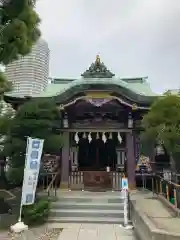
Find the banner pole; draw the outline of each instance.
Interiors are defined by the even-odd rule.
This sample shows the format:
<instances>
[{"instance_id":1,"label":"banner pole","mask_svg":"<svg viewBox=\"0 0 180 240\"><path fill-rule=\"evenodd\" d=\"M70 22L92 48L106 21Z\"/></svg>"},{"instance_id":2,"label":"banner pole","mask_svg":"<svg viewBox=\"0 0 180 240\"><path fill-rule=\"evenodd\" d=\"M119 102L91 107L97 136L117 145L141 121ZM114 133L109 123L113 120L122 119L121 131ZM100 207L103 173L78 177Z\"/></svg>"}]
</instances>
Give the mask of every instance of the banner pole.
<instances>
[{"instance_id":1,"label":"banner pole","mask_svg":"<svg viewBox=\"0 0 180 240\"><path fill-rule=\"evenodd\" d=\"M20 208L19 215L18 222L21 222L22 218L21 220L22 216L22 205L21 203Z\"/></svg>"},{"instance_id":2,"label":"banner pole","mask_svg":"<svg viewBox=\"0 0 180 240\"><path fill-rule=\"evenodd\" d=\"M28 153L29 143L29 137L27 137L26 151L25 158L24 170L23 179L23 183L24 185L25 176L25 172L27 160ZM21 222L22 220L22 206L23 208L22 201L22 193L21 196L21 202L20 206L19 215L18 222ZM23 189L23 184L22 187Z\"/></svg>"}]
</instances>

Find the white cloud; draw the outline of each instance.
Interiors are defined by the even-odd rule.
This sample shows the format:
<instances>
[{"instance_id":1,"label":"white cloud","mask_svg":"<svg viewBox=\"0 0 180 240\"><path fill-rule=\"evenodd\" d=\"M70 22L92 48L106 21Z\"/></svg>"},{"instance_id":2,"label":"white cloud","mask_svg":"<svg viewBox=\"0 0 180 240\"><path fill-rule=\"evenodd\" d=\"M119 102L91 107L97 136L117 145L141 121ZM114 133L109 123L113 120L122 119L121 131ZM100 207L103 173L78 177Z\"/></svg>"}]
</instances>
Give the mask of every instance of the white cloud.
<instances>
[{"instance_id":1,"label":"white cloud","mask_svg":"<svg viewBox=\"0 0 180 240\"><path fill-rule=\"evenodd\" d=\"M112 69L118 76L130 75L137 76L148 75L150 83L155 91L162 91L166 88L174 88L179 87L179 82L180 70L179 66L180 60L180 0L138 0L93 0L89 1L85 0L39 0L37 3L37 9L42 19L41 27L44 38L48 41L51 52L51 64L50 68L52 76L61 77L78 77L82 71L90 65L97 53L100 53L102 59L108 67Z\"/></svg>"}]
</instances>

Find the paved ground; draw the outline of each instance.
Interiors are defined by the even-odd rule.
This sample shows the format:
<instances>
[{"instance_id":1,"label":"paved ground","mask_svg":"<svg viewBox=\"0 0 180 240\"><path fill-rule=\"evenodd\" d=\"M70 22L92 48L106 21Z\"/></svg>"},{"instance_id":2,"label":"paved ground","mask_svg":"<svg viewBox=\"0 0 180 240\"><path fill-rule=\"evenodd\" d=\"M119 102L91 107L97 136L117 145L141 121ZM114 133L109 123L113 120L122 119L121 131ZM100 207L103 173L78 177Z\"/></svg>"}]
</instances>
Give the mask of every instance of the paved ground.
<instances>
[{"instance_id":1,"label":"paved ground","mask_svg":"<svg viewBox=\"0 0 180 240\"><path fill-rule=\"evenodd\" d=\"M131 193L131 199L137 200L136 201L136 203L137 207L141 209L151 220L155 225L158 228L166 231L180 234L180 218L173 217L170 211L158 200L149 192L137 192L139 191Z\"/></svg>"},{"instance_id":2,"label":"paved ground","mask_svg":"<svg viewBox=\"0 0 180 240\"><path fill-rule=\"evenodd\" d=\"M126 230L122 229L119 225L96 224L70 224L72 225L66 224L58 224L57 228L63 228L63 230L60 235L58 239L59 240L108 240L136 240L133 236L133 232L130 230ZM54 228L57 226L51 226Z\"/></svg>"},{"instance_id":3,"label":"paved ground","mask_svg":"<svg viewBox=\"0 0 180 240\"><path fill-rule=\"evenodd\" d=\"M61 231L61 229L57 228L52 228L47 225L43 225L35 228L31 228L26 232L22 234L14 234L7 231L5 232L0 232L0 240L36 240L57 240Z\"/></svg>"},{"instance_id":4,"label":"paved ground","mask_svg":"<svg viewBox=\"0 0 180 240\"><path fill-rule=\"evenodd\" d=\"M29 229L27 233L21 236L22 235L17 235L15 236L9 233L5 232L4 234L0 232L0 239L7 240L13 239L16 240L22 240L26 239L35 240L39 239L44 240L135 240L132 230L126 230L122 229L119 225L97 224L62 224L56 223L58 224L51 224L47 226L42 226L35 229ZM59 230L63 228L62 232Z\"/></svg>"}]
</instances>

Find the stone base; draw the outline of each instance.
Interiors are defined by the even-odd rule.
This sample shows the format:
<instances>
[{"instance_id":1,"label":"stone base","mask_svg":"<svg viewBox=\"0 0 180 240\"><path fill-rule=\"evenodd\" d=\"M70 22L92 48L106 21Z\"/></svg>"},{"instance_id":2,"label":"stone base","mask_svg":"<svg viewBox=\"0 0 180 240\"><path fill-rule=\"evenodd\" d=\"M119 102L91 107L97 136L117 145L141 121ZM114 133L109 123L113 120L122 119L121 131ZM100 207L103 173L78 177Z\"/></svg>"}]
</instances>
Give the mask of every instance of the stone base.
<instances>
[{"instance_id":1,"label":"stone base","mask_svg":"<svg viewBox=\"0 0 180 240\"><path fill-rule=\"evenodd\" d=\"M84 184L71 184L70 189L73 190L80 190L80 191L84 190Z\"/></svg>"},{"instance_id":2,"label":"stone base","mask_svg":"<svg viewBox=\"0 0 180 240\"><path fill-rule=\"evenodd\" d=\"M128 225L120 224L120 227L127 230L131 230L135 227L132 225Z\"/></svg>"},{"instance_id":3,"label":"stone base","mask_svg":"<svg viewBox=\"0 0 180 240\"><path fill-rule=\"evenodd\" d=\"M69 182L61 182L60 184L60 188L63 189L69 189Z\"/></svg>"},{"instance_id":4,"label":"stone base","mask_svg":"<svg viewBox=\"0 0 180 240\"><path fill-rule=\"evenodd\" d=\"M130 183L128 184L129 190L136 190L136 183Z\"/></svg>"},{"instance_id":5,"label":"stone base","mask_svg":"<svg viewBox=\"0 0 180 240\"><path fill-rule=\"evenodd\" d=\"M28 230L28 226L26 225L22 222L19 222L14 225L10 227L10 230L15 233L20 233L26 230Z\"/></svg>"}]
</instances>

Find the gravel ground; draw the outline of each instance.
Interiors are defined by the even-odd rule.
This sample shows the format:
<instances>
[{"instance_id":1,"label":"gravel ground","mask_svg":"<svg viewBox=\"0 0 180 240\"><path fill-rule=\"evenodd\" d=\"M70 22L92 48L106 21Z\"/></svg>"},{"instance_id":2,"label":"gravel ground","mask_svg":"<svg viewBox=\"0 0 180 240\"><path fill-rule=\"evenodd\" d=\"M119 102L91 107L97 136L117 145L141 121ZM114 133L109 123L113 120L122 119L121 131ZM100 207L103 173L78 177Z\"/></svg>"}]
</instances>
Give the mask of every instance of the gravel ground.
<instances>
[{"instance_id":1,"label":"gravel ground","mask_svg":"<svg viewBox=\"0 0 180 240\"><path fill-rule=\"evenodd\" d=\"M57 229L49 228L46 226L39 226L41 227L32 228L20 235L16 235L9 232L10 233L6 232L2 233L0 231L0 239L5 240L57 240L59 235L62 230L63 229Z\"/></svg>"}]
</instances>

